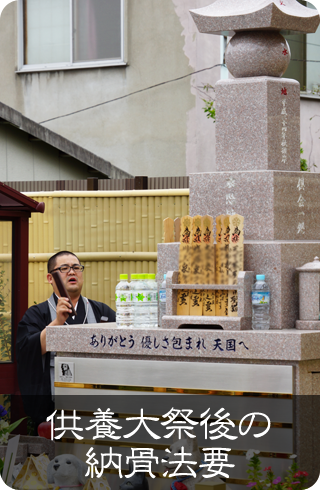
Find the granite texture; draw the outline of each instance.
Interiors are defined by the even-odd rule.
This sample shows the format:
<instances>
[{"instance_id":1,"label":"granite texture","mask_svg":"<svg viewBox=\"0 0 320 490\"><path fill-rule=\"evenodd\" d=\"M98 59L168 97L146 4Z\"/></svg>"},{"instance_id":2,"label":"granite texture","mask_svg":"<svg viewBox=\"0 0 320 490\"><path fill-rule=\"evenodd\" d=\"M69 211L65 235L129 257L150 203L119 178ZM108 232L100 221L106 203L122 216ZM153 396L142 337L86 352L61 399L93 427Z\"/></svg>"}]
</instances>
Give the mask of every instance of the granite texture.
<instances>
[{"instance_id":1,"label":"granite texture","mask_svg":"<svg viewBox=\"0 0 320 490\"><path fill-rule=\"evenodd\" d=\"M226 331L247 330L251 330L252 325L251 318L218 316L188 316L166 315L162 317L162 328L167 329L178 329L189 328L187 326L197 325L199 328L216 330L221 331L220 328Z\"/></svg>"},{"instance_id":2,"label":"granite texture","mask_svg":"<svg viewBox=\"0 0 320 490\"><path fill-rule=\"evenodd\" d=\"M320 330L320 322L319 320L315 321L297 320L295 326L296 329L301 330Z\"/></svg>"},{"instance_id":3,"label":"granite texture","mask_svg":"<svg viewBox=\"0 0 320 490\"><path fill-rule=\"evenodd\" d=\"M290 48L284 37L278 31L242 31L235 34L231 39L228 44L225 55L225 59L228 70L235 78L268 76L271 77L280 77L284 74L288 67L290 62Z\"/></svg>"},{"instance_id":4,"label":"granite texture","mask_svg":"<svg viewBox=\"0 0 320 490\"><path fill-rule=\"evenodd\" d=\"M313 322L319 320L319 300L320 296L319 285L320 274L316 272L299 272L299 319L305 321Z\"/></svg>"},{"instance_id":5,"label":"granite texture","mask_svg":"<svg viewBox=\"0 0 320 490\"><path fill-rule=\"evenodd\" d=\"M292 30L298 32L316 32L320 20L317 10L304 7L295 0L267 0L259 3L255 0L247 0L243 3L238 0L215 0L212 4L206 7L197 9L189 10L200 33L220 34L224 33L230 36L235 32L243 30L260 29L285 30Z\"/></svg>"},{"instance_id":6,"label":"granite texture","mask_svg":"<svg viewBox=\"0 0 320 490\"><path fill-rule=\"evenodd\" d=\"M244 216L244 235L246 240L320 240L320 173L270 171L246 172L220 172L196 174L190 174L190 216L205 215L217 216L221 214L232 214L236 213Z\"/></svg>"},{"instance_id":7,"label":"granite texture","mask_svg":"<svg viewBox=\"0 0 320 490\"><path fill-rule=\"evenodd\" d=\"M106 328L104 324L93 324L85 326L47 326L47 350L66 353L81 352L85 358L85 354L102 355L106 354L117 355L130 355L147 357L151 356L172 358L184 360L189 357L195 358L222 359L235 360L239 359L252 360L287 361L294 361L315 360L319 358L320 346L320 331L277 330L262 331L253 331L194 330L160 329L128 329ZM236 350L227 350L227 344L228 340L234 340ZM97 346L92 341L93 335L99 341ZM130 348L130 339L134 341L134 345ZM106 342L100 342L105 336ZM191 341L192 348L188 349ZM149 339L151 343L146 347ZM112 338L113 342L108 341Z\"/></svg>"},{"instance_id":8,"label":"granite texture","mask_svg":"<svg viewBox=\"0 0 320 490\"><path fill-rule=\"evenodd\" d=\"M252 271L256 274L260 273L266 275L266 279L270 287L271 295L270 313L272 329L293 329L299 317L299 274L295 269L310 261L320 252L320 242L304 241L306 242L296 241L279 242L273 241L250 241L246 240L244 246L244 269L247 271ZM158 270L167 272L166 267L167 259L177 270L179 265L179 243L173 243L171 244L158 244ZM251 302L247 299L247 307L251 309Z\"/></svg>"},{"instance_id":9,"label":"granite texture","mask_svg":"<svg viewBox=\"0 0 320 490\"><path fill-rule=\"evenodd\" d=\"M216 168L220 171L259 170L277 170L300 171L300 83L294 80L269 77L254 77L223 80L218 81L215 86L216 130Z\"/></svg>"},{"instance_id":10,"label":"granite texture","mask_svg":"<svg viewBox=\"0 0 320 490\"><path fill-rule=\"evenodd\" d=\"M271 328L280 329L294 328L296 321L299 317L298 304L299 306L298 279L298 274L295 269L311 259L320 248L320 243L310 242L287 242L283 243L279 242L252 242L244 244L244 266L245 270L254 270L257 274L262 273L266 275L266 279L270 287L271 294L270 315Z\"/></svg>"},{"instance_id":11,"label":"granite texture","mask_svg":"<svg viewBox=\"0 0 320 490\"><path fill-rule=\"evenodd\" d=\"M168 271L175 271L179 269L179 254L180 242L175 242L166 244L159 243L157 247L157 253L158 257L157 264L157 276L158 290L163 280L164 274L167 274Z\"/></svg>"}]
</instances>

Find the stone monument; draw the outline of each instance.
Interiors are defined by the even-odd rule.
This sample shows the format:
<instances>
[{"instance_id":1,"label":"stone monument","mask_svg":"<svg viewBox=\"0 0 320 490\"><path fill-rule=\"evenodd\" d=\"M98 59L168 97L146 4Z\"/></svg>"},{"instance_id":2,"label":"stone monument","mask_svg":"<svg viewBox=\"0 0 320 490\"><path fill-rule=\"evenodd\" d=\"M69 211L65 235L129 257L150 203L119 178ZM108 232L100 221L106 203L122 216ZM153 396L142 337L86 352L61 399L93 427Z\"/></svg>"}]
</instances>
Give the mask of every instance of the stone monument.
<instances>
[{"instance_id":1,"label":"stone monument","mask_svg":"<svg viewBox=\"0 0 320 490\"><path fill-rule=\"evenodd\" d=\"M290 62L290 48L280 31L315 32L320 22L318 11L305 7L294 0L281 0L257 2L253 0L217 0L207 7L190 11L200 33L233 35L226 49L226 65L234 78L218 81L215 87L216 111L216 172L190 175L190 215L204 215L239 214L245 217L245 241L244 250L245 270L264 273L270 285L272 297L271 310L271 328L276 329L294 328L298 315L298 279L296 269L320 254L320 175L300 171L300 88L298 81L281 78ZM176 260L178 245L172 245L172 266Z\"/></svg>"},{"instance_id":2,"label":"stone monument","mask_svg":"<svg viewBox=\"0 0 320 490\"><path fill-rule=\"evenodd\" d=\"M287 466L293 451L298 457L299 467L310 474L309 483L313 483L318 479L320 463L317 396L320 392L320 331L313 315L311 329L304 317L298 322L298 269L320 255L320 175L300 172L299 163L299 85L297 81L280 78L289 64L290 50L281 34L282 29L313 33L320 23L317 11L303 7L294 0L216 0L211 6L191 12L200 32L234 34L227 49L226 60L231 73L238 78L219 81L216 87L217 172L190 175L190 216L237 214L245 216L244 270L238 274L238 318L206 317L179 317L190 322L184 327L173 311L175 288L179 266L179 243L158 244L158 283L162 282L164 273L171 271L167 278L167 314L164 318L166 327L150 330L144 328L118 329L115 324L47 326L47 349L58 352L55 361L55 384L56 408L72 408L63 401L70 395L79 395L76 410L91 412L94 408L94 394L110 398L110 394L130 392L135 395L149 393L210 395L208 403L231 408L236 421L246 400L251 412L261 399L265 409L272 410L274 427L277 437L260 455L266 464L283 472L282 461ZM251 310L249 283L254 273L265 273L271 290L271 331L251 331L249 315ZM73 382L67 383L59 378L59 365L73 362L75 375ZM239 466L227 483L247 484L247 473ZM236 464L252 446L251 438L246 448L239 445L232 455ZM85 456L91 443L73 444L74 451ZM307 265L299 274L310 274L309 283L314 280L314 266ZM57 443L58 452L64 453L62 440ZM313 301L319 290L319 286L312 294ZM306 290L303 277L300 286Z\"/></svg>"}]
</instances>

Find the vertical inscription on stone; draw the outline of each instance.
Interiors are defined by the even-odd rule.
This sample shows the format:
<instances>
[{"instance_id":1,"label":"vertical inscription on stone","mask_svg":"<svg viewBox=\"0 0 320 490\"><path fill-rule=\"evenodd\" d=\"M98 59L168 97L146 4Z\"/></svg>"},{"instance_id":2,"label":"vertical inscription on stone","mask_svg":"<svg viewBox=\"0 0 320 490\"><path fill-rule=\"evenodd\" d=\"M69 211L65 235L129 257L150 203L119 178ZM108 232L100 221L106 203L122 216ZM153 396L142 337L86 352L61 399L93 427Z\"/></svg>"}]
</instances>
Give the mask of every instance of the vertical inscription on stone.
<instances>
[{"instance_id":1,"label":"vertical inscription on stone","mask_svg":"<svg viewBox=\"0 0 320 490\"><path fill-rule=\"evenodd\" d=\"M287 120L287 101L286 97L288 93L286 87L281 88L281 101L282 105L281 114L281 151L282 163L285 164L287 163L288 156L287 133L288 129Z\"/></svg>"},{"instance_id":2,"label":"vertical inscription on stone","mask_svg":"<svg viewBox=\"0 0 320 490\"><path fill-rule=\"evenodd\" d=\"M305 211L304 209L306 200L304 196L305 194L305 178L303 177L299 177L298 180L297 187L299 194L298 200L297 201L298 207L297 234L300 235L304 235L305 233Z\"/></svg>"}]
</instances>

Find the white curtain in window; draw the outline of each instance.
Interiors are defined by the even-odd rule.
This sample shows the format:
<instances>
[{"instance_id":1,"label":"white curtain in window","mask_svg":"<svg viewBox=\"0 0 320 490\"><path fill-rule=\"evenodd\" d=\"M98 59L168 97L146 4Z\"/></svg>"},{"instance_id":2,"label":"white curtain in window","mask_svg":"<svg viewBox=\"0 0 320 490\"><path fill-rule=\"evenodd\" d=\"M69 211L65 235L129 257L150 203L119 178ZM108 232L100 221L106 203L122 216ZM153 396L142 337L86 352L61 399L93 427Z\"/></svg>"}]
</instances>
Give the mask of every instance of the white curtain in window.
<instances>
[{"instance_id":1,"label":"white curtain in window","mask_svg":"<svg viewBox=\"0 0 320 490\"><path fill-rule=\"evenodd\" d=\"M95 61L107 59L114 59L121 58L121 4L120 0L73 0L73 62Z\"/></svg>"},{"instance_id":2,"label":"white curtain in window","mask_svg":"<svg viewBox=\"0 0 320 490\"><path fill-rule=\"evenodd\" d=\"M70 62L70 0L25 0L24 5L25 27L25 64L41 64Z\"/></svg>"}]
</instances>

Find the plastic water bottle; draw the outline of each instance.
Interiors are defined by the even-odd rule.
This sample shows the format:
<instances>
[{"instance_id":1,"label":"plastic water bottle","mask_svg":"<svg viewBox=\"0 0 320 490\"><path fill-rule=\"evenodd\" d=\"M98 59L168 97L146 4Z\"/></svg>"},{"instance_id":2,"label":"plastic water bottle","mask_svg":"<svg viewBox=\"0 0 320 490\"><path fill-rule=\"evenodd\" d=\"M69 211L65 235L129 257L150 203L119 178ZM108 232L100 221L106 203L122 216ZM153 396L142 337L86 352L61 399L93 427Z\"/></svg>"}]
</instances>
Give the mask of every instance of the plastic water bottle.
<instances>
[{"instance_id":1,"label":"plastic water bottle","mask_svg":"<svg viewBox=\"0 0 320 490\"><path fill-rule=\"evenodd\" d=\"M133 279L132 288L132 296L134 308L134 324L135 328L149 328L149 311L147 293L147 286L146 281L143 274L132 274L130 279Z\"/></svg>"},{"instance_id":2,"label":"plastic water bottle","mask_svg":"<svg viewBox=\"0 0 320 490\"><path fill-rule=\"evenodd\" d=\"M150 328L157 328L158 326L158 289L157 284L155 280L155 274L147 274L148 284L148 298L149 312L149 316Z\"/></svg>"},{"instance_id":3,"label":"plastic water bottle","mask_svg":"<svg viewBox=\"0 0 320 490\"><path fill-rule=\"evenodd\" d=\"M138 283L138 274L131 274L131 283L130 281L131 287L131 299L133 307L133 323L134 327L136 326L135 321L135 309L136 311L135 302L135 296L137 291Z\"/></svg>"},{"instance_id":4,"label":"plastic water bottle","mask_svg":"<svg viewBox=\"0 0 320 490\"><path fill-rule=\"evenodd\" d=\"M159 323L160 329L162 326L162 318L165 314L166 316L166 274L164 274L164 279L160 287L159 294Z\"/></svg>"},{"instance_id":5,"label":"plastic water bottle","mask_svg":"<svg viewBox=\"0 0 320 490\"><path fill-rule=\"evenodd\" d=\"M117 327L122 328L133 328L133 311L133 304L131 298L131 287L128 281L128 274L120 274L120 282L117 284L115 293L116 307L116 319Z\"/></svg>"},{"instance_id":6,"label":"plastic water bottle","mask_svg":"<svg viewBox=\"0 0 320 490\"><path fill-rule=\"evenodd\" d=\"M270 328L270 317L269 313L270 303L270 291L268 286L265 280L265 275L257 275L255 284L252 287L252 329L257 330L266 330Z\"/></svg>"}]
</instances>

